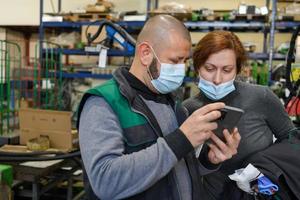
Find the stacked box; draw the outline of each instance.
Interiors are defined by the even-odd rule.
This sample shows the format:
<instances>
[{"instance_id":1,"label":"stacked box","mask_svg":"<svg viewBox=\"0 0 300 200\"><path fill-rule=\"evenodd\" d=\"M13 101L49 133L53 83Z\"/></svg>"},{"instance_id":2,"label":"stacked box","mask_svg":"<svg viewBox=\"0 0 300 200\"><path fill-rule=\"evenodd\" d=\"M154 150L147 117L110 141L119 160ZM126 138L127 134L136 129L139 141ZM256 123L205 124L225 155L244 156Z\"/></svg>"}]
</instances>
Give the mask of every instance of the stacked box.
<instances>
[{"instance_id":1,"label":"stacked box","mask_svg":"<svg viewBox=\"0 0 300 200\"><path fill-rule=\"evenodd\" d=\"M29 140L43 136L48 136L50 141L50 148L59 149L65 151L70 151L78 147L78 136L77 131L72 131L71 118L72 114L71 112L61 111L44 110L36 109L22 108L19 112L20 124L20 144L25 145Z\"/></svg>"}]
</instances>

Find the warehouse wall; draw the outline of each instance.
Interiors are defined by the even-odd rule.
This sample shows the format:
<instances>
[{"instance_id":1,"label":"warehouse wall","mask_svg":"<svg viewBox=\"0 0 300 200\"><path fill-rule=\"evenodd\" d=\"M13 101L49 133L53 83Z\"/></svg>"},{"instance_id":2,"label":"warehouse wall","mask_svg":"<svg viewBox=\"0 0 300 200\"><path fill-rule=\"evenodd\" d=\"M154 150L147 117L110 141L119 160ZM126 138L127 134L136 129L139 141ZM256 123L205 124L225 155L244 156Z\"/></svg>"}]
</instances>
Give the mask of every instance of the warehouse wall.
<instances>
[{"instance_id":1,"label":"warehouse wall","mask_svg":"<svg viewBox=\"0 0 300 200\"><path fill-rule=\"evenodd\" d=\"M0 11L1 15L0 20L0 25L38 25L39 23L39 0L0 0Z\"/></svg>"}]
</instances>

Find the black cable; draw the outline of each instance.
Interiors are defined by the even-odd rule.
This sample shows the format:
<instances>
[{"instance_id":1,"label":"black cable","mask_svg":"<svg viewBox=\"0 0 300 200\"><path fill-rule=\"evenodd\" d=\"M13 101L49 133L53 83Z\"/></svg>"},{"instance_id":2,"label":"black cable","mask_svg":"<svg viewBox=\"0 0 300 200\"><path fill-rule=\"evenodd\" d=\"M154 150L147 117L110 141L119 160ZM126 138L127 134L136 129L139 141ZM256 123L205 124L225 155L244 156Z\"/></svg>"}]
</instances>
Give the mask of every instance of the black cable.
<instances>
[{"instance_id":1,"label":"black cable","mask_svg":"<svg viewBox=\"0 0 300 200\"><path fill-rule=\"evenodd\" d=\"M6 157L1 157L0 155L0 161L3 162L20 161L47 161L52 160L65 159L69 158L80 157L81 155L79 149L78 151L70 153L62 154L63 155L58 155L50 157L42 156L44 157L31 157L33 156L28 157L24 156Z\"/></svg>"},{"instance_id":2,"label":"black cable","mask_svg":"<svg viewBox=\"0 0 300 200\"><path fill-rule=\"evenodd\" d=\"M289 95L294 96L296 93L297 88L295 88L291 81L290 77L291 73L291 65L294 58L294 53L296 40L300 30L300 25L298 25L296 29L293 33L290 43L290 45L286 60L286 87L290 90L291 94Z\"/></svg>"},{"instance_id":3,"label":"black cable","mask_svg":"<svg viewBox=\"0 0 300 200\"><path fill-rule=\"evenodd\" d=\"M299 124L300 122L300 113L298 116L298 108L300 100L300 90L299 90L297 95L296 98L298 100L296 105L295 108L295 114L296 118L295 123Z\"/></svg>"},{"instance_id":4,"label":"black cable","mask_svg":"<svg viewBox=\"0 0 300 200\"><path fill-rule=\"evenodd\" d=\"M92 37L90 33L88 33L88 30L90 27L91 26L97 23L97 22L101 22L101 20L97 20L93 22L92 22L89 24L88 25L85 31L85 35L87 39L88 42L88 46L89 45L99 36L101 32L103 27L104 27L104 23L101 23L101 24L96 33L95 33Z\"/></svg>"},{"instance_id":5,"label":"black cable","mask_svg":"<svg viewBox=\"0 0 300 200\"><path fill-rule=\"evenodd\" d=\"M51 155L55 154L56 155L61 155L66 153L54 151L42 151L26 152L17 152L19 153L13 152L1 152L0 150L0 156L13 156L11 157L15 156L19 157L34 156L48 155L52 154Z\"/></svg>"},{"instance_id":6,"label":"black cable","mask_svg":"<svg viewBox=\"0 0 300 200\"><path fill-rule=\"evenodd\" d=\"M136 42L136 40L130 35L126 32L124 28L123 28L119 25L108 20L104 20L106 19L102 20L97 20L93 22L90 23L87 27L85 33L89 45L99 36L104 26L109 26L115 29L125 40L126 41L133 46L135 46ZM89 27L97 22L101 22L101 24L98 29L96 33L93 35L92 35L89 33L88 32Z\"/></svg>"},{"instance_id":7,"label":"black cable","mask_svg":"<svg viewBox=\"0 0 300 200\"><path fill-rule=\"evenodd\" d=\"M81 159L79 159L79 155L77 158L77 156L75 157L70 158L79 166L82 166L83 164Z\"/></svg>"}]
</instances>

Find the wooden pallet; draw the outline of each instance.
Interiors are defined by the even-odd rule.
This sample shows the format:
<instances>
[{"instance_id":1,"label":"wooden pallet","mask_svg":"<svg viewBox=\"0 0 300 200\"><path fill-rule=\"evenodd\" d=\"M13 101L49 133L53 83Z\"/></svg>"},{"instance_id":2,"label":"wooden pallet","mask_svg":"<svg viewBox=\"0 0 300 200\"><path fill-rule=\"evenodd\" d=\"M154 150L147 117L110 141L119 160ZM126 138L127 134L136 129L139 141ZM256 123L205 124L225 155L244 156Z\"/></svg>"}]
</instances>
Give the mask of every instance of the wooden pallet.
<instances>
[{"instance_id":1,"label":"wooden pallet","mask_svg":"<svg viewBox=\"0 0 300 200\"><path fill-rule=\"evenodd\" d=\"M243 15L235 15L234 20L239 21L259 21L264 22L268 21L268 16L266 15L258 15L247 14Z\"/></svg>"},{"instance_id":2,"label":"wooden pallet","mask_svg":"<svg viewBox=\"0 0 300 200\"><path fill-rule=\"evenodd\" d=\"M104 19L112 20L113 18L111 14L107 13L70 13L72 14L65 15L64 18L65 21L70 21L74 22L81 21L92 21Z\"/></svg>"},{"instance_id":3,"label":"wooden pallet","mask_svg":"<svg viewBox=\"0 0 300 200\"><path fill-rule=\"evenodd\" d=\"M173 13L175 12L171 13L167 12L153 11L149 11L151 12L148 12L151 17L155 16L156 15L162 15L160 14L166 15L170 15L176 18L181 21L187 21L191 20L192 16L192 13Z\"/></svg>"}]
</instances>

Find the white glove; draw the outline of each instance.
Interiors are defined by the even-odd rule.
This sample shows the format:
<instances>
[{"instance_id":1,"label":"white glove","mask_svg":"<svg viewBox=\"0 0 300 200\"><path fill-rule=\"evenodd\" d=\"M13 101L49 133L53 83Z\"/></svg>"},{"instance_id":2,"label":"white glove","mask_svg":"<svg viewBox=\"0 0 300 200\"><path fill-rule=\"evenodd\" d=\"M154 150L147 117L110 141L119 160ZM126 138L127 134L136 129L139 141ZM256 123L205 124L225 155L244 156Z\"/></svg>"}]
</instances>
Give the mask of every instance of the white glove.
<instances>
[{"instance_id":1,"label":"white glove","mask_svg":"<svg viewBox=\"0 0 300 200\"><path fill-rule=\"evenodd\" d=\"M236 181L238 187L242 190L248 193L253 194L254 192L250 186L250 182L264 176L258 169L251 164L247 164L249 165L245 168L243 168L236 170L235 169L235 173L230 175L229 176L230 179Z\"/></svg>"}]
</instances>

